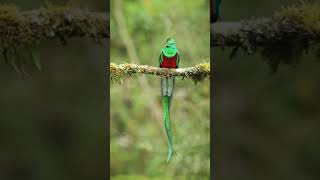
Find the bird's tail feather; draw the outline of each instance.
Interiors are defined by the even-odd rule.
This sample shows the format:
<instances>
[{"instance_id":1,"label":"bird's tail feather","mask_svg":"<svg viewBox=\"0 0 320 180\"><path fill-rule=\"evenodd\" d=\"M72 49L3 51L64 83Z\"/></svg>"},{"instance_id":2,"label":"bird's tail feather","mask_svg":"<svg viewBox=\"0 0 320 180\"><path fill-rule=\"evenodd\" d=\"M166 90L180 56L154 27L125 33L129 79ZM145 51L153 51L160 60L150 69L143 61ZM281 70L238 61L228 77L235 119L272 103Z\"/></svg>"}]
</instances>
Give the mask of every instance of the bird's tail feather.
<instances>
[{"instance_id":1,"label":"bird's tail feather","mask_svg":"<svg viewBox=\"0 0 320 180\"><path fill-rule=\"evenodd\" d=\"M163 108L164 118L165 128L168 139L168 155L167 162L169 162L171 158L173 153L172 138L172 134L171 127L169 107L170 105L170 97L168 96L163 96Z\"/></svg>"},{"instance_id":2,"label":"bird's tail feather","mask_svg":"<svg viewBox=\"0 0 320 180\"><path fill-rule=\"evenodd\" d=\"M167 162L169 162L174 152L173 146L172 135L171 125L170 116L170 112L171 98L172 98L175 81L175 78L173 77L168 78L166 77L162 77L161 80L161 91L163 103L163 110L164 120L166 132L168 139L168 155Z\"/></svg>"}]
</instances>

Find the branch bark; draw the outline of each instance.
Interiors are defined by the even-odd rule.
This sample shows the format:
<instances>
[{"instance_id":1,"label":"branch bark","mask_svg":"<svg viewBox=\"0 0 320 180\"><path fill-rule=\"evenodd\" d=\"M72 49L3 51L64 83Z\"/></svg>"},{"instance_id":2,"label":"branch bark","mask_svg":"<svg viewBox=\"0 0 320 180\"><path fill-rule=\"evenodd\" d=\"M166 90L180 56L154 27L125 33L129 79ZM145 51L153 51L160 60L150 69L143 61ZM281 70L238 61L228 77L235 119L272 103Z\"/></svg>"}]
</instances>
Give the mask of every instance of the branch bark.
<instances>
[{"instance_id":1,"label":"branch bark","mask_svg":"<svg viewBox=\"0 0 320 180\"><path fill-rule=\"evenodd\" d=\"M238 46L249 48L264 47L268 46L273 43L280 43L290 42L294 40L301 39L305 41L310 41L317 40L317 38L313 32L309 32L304 29L301 24L297 24L291 21L286 20L288 19L264 18L266 19L257 19L249 21L235 22L226 22L216 23L211 25L211 46L232 47L240 47Z\"/></svg>"},{"instance_id":2,"label":"branch bark","mask_svg":"<svg viewBox=\"0 0 320 180\"><path fill-rule=\"evenodd\" d=\"M88 36L99 42L104 38L109 38L109 15L105 13L93 12L86 11L69 7L49 5L36 10L26 11L20 11L14 6L2 5L0 8L0 48L5 49L11 47L16 47L20 45L31 45L43 40L54 39L59 39L62 43L66 43L67 38Z\"/></svg>"},{"instance_id":3,"label":"branch bark","mask_svg":"<svg viewBox=\"0 0 320 180\"><path fill-rule=\"evenodd\" d=\"M264 61L266 61L271 67L272 71L277 71L279 64L286 64L294 66L297 64L300 59L301 55L311 52L316 56L320 56L320 28L318 29L310 27L298 18L292 17L275 17L268 19L257 19L249 21L243 21L239 23L225 22L213 24L211 26L211 41L210 43L212 47L231 47L232 49L230 56L231 59L235 57L240 49L241 50L249 55L257 52L262 55ZM320 21L320 16L318 21Z\"/></svg>"},{"instance_id":4,"label":"branch bark","mask_svg":"<svg viewBox=\"0 0 320 180\"><path fill-rule=\"evenodd\" d=\"M320 28L319 24L320 20L320 2L308 3L303 2L282 9L269 18L248 20L237 23L217 23L211 25L211 47L232 47L233 49L230 55L230 59L234 57L239 49L249 54L253 54L255 52L259 52L263 58L271 67L273 71L277 70L279 64L286 64L294 66L297 64L300 59L301 55L311 52L313 52L315 56L320 56Z\"/></svg>"},{"instance_id":5,"label":"branch bark","mask_svg":"<svg viewBox=\"0 0 320 180\"><path fill-rule=\"evenodd\" d=\"M110 67L111 78L126 75L124 74L130 75L135 73L140 75L141 74L147 74L154 75L172 77L170 76L175 76L187 78L191 78L194 80L202 80L205 78L210 76L210 63L207 63L199 64L193 67L186 68L170 69L155 67L147 65L127 64L119 64L119 65L112 63L111 62Z\"/></svg>"}]
</instances>

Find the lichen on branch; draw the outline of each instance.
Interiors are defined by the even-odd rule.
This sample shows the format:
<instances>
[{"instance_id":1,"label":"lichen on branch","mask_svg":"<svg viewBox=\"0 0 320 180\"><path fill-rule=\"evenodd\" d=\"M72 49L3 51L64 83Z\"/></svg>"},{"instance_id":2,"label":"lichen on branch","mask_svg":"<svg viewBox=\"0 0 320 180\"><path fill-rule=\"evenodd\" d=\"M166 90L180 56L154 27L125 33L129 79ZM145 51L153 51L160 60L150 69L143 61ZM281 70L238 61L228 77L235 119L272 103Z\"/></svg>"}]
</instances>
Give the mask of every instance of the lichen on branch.
<instances>
[{"instance_id":1,"label":"lichen on branch","mask_svg":"<svg viewBox=\"0 0 320 180\"><path fill-rule=\"evenodd\" d=\"M242 50L248 54L252 54L256 52L260 53L264 59L271 67L275 72L279 64L283 64L296 65L302 54L312 52L316 55L320 56L320 3L314 3L302 3L283 8L277 12L270 18L248 20L237 23L217 23L212 25L211 30L211 46L228 47L232 47L233 49L230 55L231 59L236 55L238 50Z\"/></svg>"},{"instance_id":2,"label":"lichen on branch","mask_svg":"<svg viewBox=\"0 0 320 180\"><path fill-rule=\"evenodd\" d=\"M210 77L210 63L204 63L196 65L193 67L184 68L172 69L163 68L155 67L147 65L139 65L130 63L120 64L110 63L110 78L113 79L117 79L122 77L126 75L138 74L139 75L145 74L161 76L170 77L175 76L185 78L190 78L196 83L203 80L207 77Z\"/></svg>"},{"instance_id":3,"label":"lichen on branch","mask_svg":"<svg viewBox=\"0 0 320 180\"><path fill-rule=\"evenodd\" d=\"M102 43L104 38L109 38L109 17L107 13L91 12L66 6L58 6L47 4L44 6L35 10L25 11L21 11L14 5L0 5L0 58L4 59L5 62L13 66L18 71L23 71L27 61L32 61L32 63L39 67L39 63L33 52L37 45L44 40L51 40L58 39L63 45L67 44L68 39L74 37L83 37L85 36L90 37L97 43ZM32 58L23 58L24 50L31 54Z\"/></svg>"},{"instance_id":4,"label":"lichen on branch","mask_svg":"<svg viewBox=\"0 0 320 180\"><path fill-rule=\"evenodd\" d=\"M97 42L103 38L109 38L109 19L108 14L105 13L91 12L66 6L47 5L38 9L29 11L20 11L15 5L0 5L0 44L1 48L9 48L9 47L36 43L42 40L53 39L58 39L65 44L68 38L88 36L94 38Z\"/></svg>"}]
</instances>

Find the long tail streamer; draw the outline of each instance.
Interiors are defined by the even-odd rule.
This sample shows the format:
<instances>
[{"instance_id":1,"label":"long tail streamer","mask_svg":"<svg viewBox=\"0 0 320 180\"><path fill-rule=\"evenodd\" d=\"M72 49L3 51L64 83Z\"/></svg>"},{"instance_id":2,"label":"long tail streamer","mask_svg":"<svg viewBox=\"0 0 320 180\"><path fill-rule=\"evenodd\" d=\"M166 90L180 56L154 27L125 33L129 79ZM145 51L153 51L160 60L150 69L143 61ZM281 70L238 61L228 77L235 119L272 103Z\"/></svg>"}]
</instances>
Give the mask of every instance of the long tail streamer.
<instances>
[{"instance_id":1,"label":"long tail streamer","mask_svg":"<svg viewBox=\"0 0 320 180\"><path fill-rule=\"evenodd\" d=\"M162 96L163 110L164 120L166 132L168 139L168 155L167 162L169 162L171 158L174 151L173 148L173 144L170 117L170 110L171 98L172 98L175 81L175 78L173 77L169 78L163 77L161 79L161 92Z\"/></svg>"}]
</instances>

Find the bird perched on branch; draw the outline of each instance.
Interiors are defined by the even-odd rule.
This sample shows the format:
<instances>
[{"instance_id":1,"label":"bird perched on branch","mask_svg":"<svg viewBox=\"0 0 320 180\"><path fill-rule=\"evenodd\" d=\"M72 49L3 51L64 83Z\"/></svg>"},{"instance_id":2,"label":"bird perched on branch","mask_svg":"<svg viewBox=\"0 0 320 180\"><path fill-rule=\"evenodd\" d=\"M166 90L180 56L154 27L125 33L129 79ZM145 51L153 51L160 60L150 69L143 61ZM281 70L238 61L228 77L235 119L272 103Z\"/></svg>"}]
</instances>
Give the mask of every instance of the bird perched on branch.
<instances>
[{"instance_id":1,"label":"bird perched on branch","mask_svg":"<svg viewBox=\"0 0 320 180\"><path fill-rule=\"evenodd\" d=\"M210 22L213 23L217 21L219 19L220 15L220 9L219 11L220 5L222 0L211 0L210 3Z\"/></svg>"},{"instance_id":2,"label":"bird perched on branch","mask_svg":"<svg viewBox=\"0 0 320 180\"><path fill-rule=\"evenodd\" d=\"M165 127L168 139L168 155L167 162L169 162L172 156L173 152L173 144L171 127L170 120L170 106L173 93L173 91L175 83L175 77L161 77L161 93L162 97L163 111ZM173 38L169 38L166 40L165 47L160 51L159 64L160 68L178 68L180 59L180 55L178 50L176 46L176 42Z\"/></svg>"}]
</instances>

